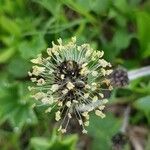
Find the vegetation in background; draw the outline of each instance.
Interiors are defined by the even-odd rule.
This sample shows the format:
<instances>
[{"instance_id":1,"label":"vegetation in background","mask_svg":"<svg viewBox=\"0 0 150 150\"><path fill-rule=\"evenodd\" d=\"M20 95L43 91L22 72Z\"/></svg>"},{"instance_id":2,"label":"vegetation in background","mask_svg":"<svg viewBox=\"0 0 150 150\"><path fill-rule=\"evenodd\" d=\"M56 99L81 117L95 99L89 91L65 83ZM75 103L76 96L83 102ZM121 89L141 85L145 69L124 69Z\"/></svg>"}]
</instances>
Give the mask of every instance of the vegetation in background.
<instances>
[{"instance_id":1,"label":"vegetation in background","mask_svg":"<svg viewBox=\"0 0 150 150\"><path fill-rule=\"evenodd\" d=\"M146 129L150 126L150 82L149 77L141 78L133 81L125 88L114 90L110 99L107 111L107 117L103 120L94 116L91 117L92 121L88 128L89 134L85 136L81 135L78 128L76 134L62 135L57 135L55 128L53 114L45 114L42 107L32 108L34 101L31 97L27 87L30 83L28 75L28 71L31 67L30 59L34 58L40 53L45 51L47 47L51 47L51 41L56 41L59 37L67 41L71 36L76 36L79 43L90 43L93 48L97 49L104 50L105 54L105 59L109 61L116 67L120 65L125 67L129 70L145 66L150 64L150 36L149 32L150 26L150 1L146 0L62 0L0 0L0 150L22 150L26 149L41 150L59 150L64 149L68 150L83 149L98 150L111 149L111 138L120 128L122 120L122 111L125 105L129 105L133 108L130 117L130 124L133 128L137 126ZM145 146L147 150L150 149L150 134L146 132L148 137ZM125 147L126 150L130 149L128 143ZM114 112L114 108L121 111Z\"/></svg>"}]
</instances>

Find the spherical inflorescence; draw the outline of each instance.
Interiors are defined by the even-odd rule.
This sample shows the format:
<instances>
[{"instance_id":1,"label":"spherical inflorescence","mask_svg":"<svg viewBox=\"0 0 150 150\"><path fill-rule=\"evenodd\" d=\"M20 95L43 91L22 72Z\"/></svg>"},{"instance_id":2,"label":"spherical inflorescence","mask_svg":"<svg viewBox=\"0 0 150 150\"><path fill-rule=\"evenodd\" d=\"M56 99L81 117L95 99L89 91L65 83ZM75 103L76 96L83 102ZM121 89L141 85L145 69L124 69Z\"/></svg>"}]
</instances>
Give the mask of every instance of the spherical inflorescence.
<instances>
[{"instance_id":1,"label":"spherical inflorescence","mask_svg":"<svg viewBox=\"0 0 150 150\"><path fill-rule=\"evenodd\" d=\"M76 43L76 38L72 38L70 42L64 45L61 39L58 39L58 46L52 42L53 47L47 49L48 56L44 59L40 53L36 59L32 59L31 62L34 64L33 69L29 74L31 77L31 81L35 83L33 87L28 87L33 93L32 97L33 97L37 100L41 101L43 104L48 105L48 109L45 110L45 112L50 112L55 107L58 109L55 113L55 120L57 121L62 120L59 129L63 134L66 130L70 120L75 115L79 123L82 127L82 132L86 134L85 126L89 126L89 112L94 110L96 115L100 116L101 118L105 117L103 110L107 101L104 97L103 91L109 90L113 89L107 76L112 73L111 64L103 59L102 58L104 51L97 51L92 49L89 44L84 44L79 47ZM101 101L100 105L95 108L91 106L88 111L79 111L79 107L83 107L89 104L93 103L99 101Z\"/></svg>"}]
</instances>

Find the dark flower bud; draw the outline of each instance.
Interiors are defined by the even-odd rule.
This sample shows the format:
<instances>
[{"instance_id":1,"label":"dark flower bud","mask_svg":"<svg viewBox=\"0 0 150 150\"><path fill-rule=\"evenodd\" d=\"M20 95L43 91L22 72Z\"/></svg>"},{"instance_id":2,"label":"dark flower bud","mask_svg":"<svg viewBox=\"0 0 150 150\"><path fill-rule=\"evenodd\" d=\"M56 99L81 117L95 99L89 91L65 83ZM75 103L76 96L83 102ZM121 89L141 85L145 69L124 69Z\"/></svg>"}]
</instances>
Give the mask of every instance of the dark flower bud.
<instances>
[{"instance_id":1,"label":"dark flower bud","mask_svg":"<svg viewBox=\"0 0 150 150\"><path fill-rule=\"evenodd\" d=\"M123 147L127 142L127 137L124 133L120 132L119 132L113 136L111 140L113 145L113 146L117 146L118 148L118 146Z\"/></svg>"},{"instance_id":2,"label":"dark flower bud","mask_svg":"<svg viewBox=\"0 0 150 150\"><path fill-rule=\"evenodd\" d=\"M118 69L114 69L110 76L109 76L111 81L111 85L114 87L123 87L129 84L129 80L128 75L126 70L122 68L116 68Z\"/></svg>"}]
</instances>

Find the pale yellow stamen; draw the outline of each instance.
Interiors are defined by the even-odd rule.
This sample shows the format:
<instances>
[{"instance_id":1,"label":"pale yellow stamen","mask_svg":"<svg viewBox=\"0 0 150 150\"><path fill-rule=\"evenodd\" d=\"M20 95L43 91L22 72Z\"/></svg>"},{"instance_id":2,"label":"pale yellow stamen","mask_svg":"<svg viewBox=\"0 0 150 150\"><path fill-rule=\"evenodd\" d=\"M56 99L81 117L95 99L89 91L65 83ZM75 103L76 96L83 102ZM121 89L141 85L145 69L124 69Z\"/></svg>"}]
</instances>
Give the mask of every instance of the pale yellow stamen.
<instances>
[{"instance_id":1,"label":"pale yellow stamen","mask_svg":"<svg viewBox=\"0 0 150 150\"><path fill-rule=\"evenodd\" d=\"M51 112L52 108L50 107L44 111L46 112L44 113L48 113Z\"/></svg>"},{"instance_id":2,"label":"pale yellow stamen","mask_svg":"<svg viewBox=\"0 0 150 150\"><path fill-rule=\"evenodd\" d=\"M31 76L32 76L32 74L29 70L28 75Z\"/></svg>"},{"instance_id":3,"label":"pale yellow stamen","mask_svg":"<svg viewBox=\"0 0 150 150\"><path fill-rule=\"evenodd\" d=\"M90 85L92 85L91 88L92 91L95 91L97 88L97 83L94 82Z\"/></svg>"},{"instance_id":4,"label":"pale yellow stamen","mask_svg":"<svg viewBox=\"0 0 150 150\"><path fill-rule=\"evenodd\" d=\"M28 90L31 91L34 89L33 87L29 86L28 85Z\"/></svg>"},{"instance_id":5,"label":"pale yellow stamen","mask_svg":"<svg viewBox=\"0 0 150 150\"><path fill-rule=\"evenodd\" d=\"M87 134L87 130L83 129L82 132L83 134Z\"/></svg>"},{"instance_id":6,"label":"pale yellow stamen","mask_svg":"<svg viewBox=\"0 0 150 150\"><path fill-rule=\"evenodd\" d=\"M72 117L70 113L68 113L68 118L71 119Z\"/></svg>"},{"instance_id":7,"label":"pale yellow stamen","mask_svg":"<svg viewBox=\"0 0 150 150\"><path fill-rule=\"evenodd\" d=\"M106 75L110 75L113 71L111 68L110 70L106 70Z\"/></svg>"},{"instance_id":8,"label":"pale yellow stamen","mask_svg":"<svg viewBox=\"0 0 150 150\"><path fill-rule=\"evenodd\" d=\"M87 50L86 54L85 52L85 57L89 57L91 54L92 53L91 50Z\"/></svg>"},{"instance_id":9,"label":"pale yellow stamen","mask_svg":"<svg viewBox=\"0 0 150 150\"><path fill-rule=\"evenodd\" d=\"M110 65L106 60L102 59L100 59L99 62L100 65L105 68L105 67Z\"/></svg>"},{"instance_id":10,"label":"pale yellow stamen","mask_svg":"<svg viewBox=\"0 0 150 150\"><path fill-rule=\"evenodd\" d=\"M100 59L104 54L104 51L98 51L97 54L97 55Z\"/></svg>"},{"instance_id":11,"label":"pale yellow stamen","mask_svg":"<svg viewBox=\"0 0 150 150\"><path fill-rule=\"evenodd\" d=\"M65 96L68 92L68 89L64 89L63 91L62 89L62 92Z\"/></svg>"},{"instance_id":12,"label":"pale yellow stamen","mask_svg":"<svg viewBox=\"0 0 150 150\"><path fill-rule=\"evenodd\" d=\"M103 105L101 105L97 108L99 108L99 110L104 110L105 106Z\"/></svg>"},{"instance_id":13,"label":"pale yellow stamen","mask_svg":"<svg viewBox=\"0 0 150 150\"><path fill-rule=\"evenodd\" d=\"M81 75L86 75L90 72L89 71L87 67L85 67L81 69L80 72Z\"/></svg>"},{"instance_id":14,"label":"pale yellow stamen","mask_svg":"<svg viewBox=\"0 0 150 150\"><path fill-rule=\"evenodd\" d=\"M39 55L38 56L36 59L32 59L31 62L35 64L42 64L42 61L41 54Z\"/></svg>"},{"instance_id":15,"label":"pale yellow stamen","mask_svg":"<svg viewBox=\"0 0 150 150\"><path fill-rule=\"evenodd\" d=\"M57 84L53 84L51 88L52 91L54 92L58 90L59 89L59 85Z\"/></svg>"},{"instance_id":16,"label":"pale yellow stamen","mask_svg":"<svg viewBox=\"0 0 150 150\"><path fill-rule=\"evenodd\" d=\"M32 96L37 100L41 99L47 96L46 95L46 94L42 92L39 92L34 95Z\"/></svg>"},{"instance_id":17,"label":"pale yellow stamen","mask_svg":"<svg viewBox=\"0 0 150 150\"><path fill-rule=\"evenodd\" d=\"M83 123L83 121L82 120L78 120L80 125L84 124Z\"/></svg>"},{"instance_id":18,"label":"pale yellow stamen","mask_svg":"<svg viewBox=\"0 0 150 150\"><path fill-rule=\"evenodd\" d=\"M98 97L96 96L93 97L93 102L96 102L98 99Z\"/></svg>"},{"instance_id":19,"label":"pale yellow stamen","mask_svg":"<svg viewBox=\"0 0 150 150\"><path fill-rule=\"evenodd\" d=\"M106 74L106 70L103 68L101 68L101 72L104 77Z\"/></svg>"},{"instance_id":20,"label":"pale yellow stamen","mask_svg":"<svg viewBox=\"0 0 150 150\"><path fill-rule=\"evenodd\" d=\"M77 104L79 102L77 100L73 100L73 103Z\"/></svg>"},{"instance_id":21,"label":"pale yellow stamen","mask_svg":"<svg viewBox=\"0 0 150 150\"><path fill-rule=\"evenodd\" d=\"M60 113L62 112L58 111L55 113L55 120L58 121L61 119Z\"/></svg>"},{"instance_id":22,"label":"pale yellow stamen","mask_svg":"<svg viewBox=\"0 0 150 150\"><path fill-rule=\"evenodd\" d=\"M100 97L103 98L104 98L104 95L101 93L99 93Z\"/></svg>"},{"instance_id":23,"label":"pale yellow stamen","mask_svg":"<svg viewBox=\"0 0 150 150\"><path fill-rule=\"evenodd\" d=\"M38 80L35 78L31 78L31 80L32 82L36 82Z\"/></svg>"},{"instance_id":24,"label":"pale yellow stamen","mask_svg":"<svg viewBox=\"0 0 150 150\"><path fill-rule=\"evenodd\" d=\"M66 105L67 107L71 107L71 103L72 105L71 101L67 101Z\"/></svg>"},{"instance_id":25,"label":"pale yellow stamen","mask_svg":"<svg viewBox=\"0 0 150 150\"><path fill-rule=\"evenodd\" d=\"M44 85L46 83L44 79L40 78L37 82L37 85L41 86L39 85Z\"/></svg>"},{"instance_id":26,"label":"pale yellow stamen","mask_svg":"<svg viewBox=\"0 0 150 150\"><path fill-rule=\"evenodd\" d=\"M113 88L110 84L109 89L110 90L114 89Z\"/></svg>"},{"instance_id":27,"label":"pale yellow stamen","mask_svg":"<svg viewBox=\"0 0 150 150\"><path fill-rule=\"evenodd\" d=\"M96 77L98 74L98 72L97 71L93 71L92 74L92 76Z\"/></svg>"},{"instance_id":28,"label":"pale yellow stamen","mask_svg":"<svg viewBox=\"0 0 150 150\"><path fill-rule=\"evenodd\" d=\"M95 113L96 115L101 117L102 118L106 117L105 116L105 115L102 111L98 110L95 110Z\"/></svg>"},{"instance_id":29,"label":"pale yellow stamen","mask_svg":"<svg viewBox=\"0 0 150 150\"><path fill-rule=\"evenodd\" d=\"M88 65L88 63L84 63L84 65L83 63L81 67L84 68Z\"/></svg>"},{"instance_id":30,"label":"pale yellow stamen","mask_svg":"<svg viewBox=\"0 0 150 150\"><path fill-rule=\"evenodd\" d=\"M47 48L47 52L50 57L52 54L52 48Z\"/></svg>"},{"instance_id":31,"label":"pale yellow stamen","mask_svg":"<svg viewBox=\"0 0 150 150\"><path fill-rule=\"evenodd\" d=\"M88 112L83 112L82 115L83 116L85 117L88 116Z\"/></svg>"},{"instance_id":32,"label":"pale yellow stamen","mask_svg":"<svg viewBox=\"0 0 150 150\"><path fill-rule=\"evenodd\" d=\"M66 129L61 129L62 134L63 133L66 133Z\"/></svg>"},{"instance_id":33,"label":"pale yellow stamen","mask_svg":"<svg viewBox=\"0 0 150 150\"><path fill-rule=\"evenodd\" d=\"M62 101L58 103L58 106L62 107L63 105Z\"/></svg>"},{"instance_id":34,"label":"pale yellow stamen","mask_svg":"<svg viewBox=\"0 0 150 150\"><path fill-rule=\"evenodd\" d=\"M71 39L73 43L76 43L76 37L72 37Z\"/></svg>"},{"instance_id":35,"label":"pale yellow stamen","mask_svg":"<svg viewBox=\"0 0 150 150\"><path fill-rule=\"evenodd\" d=\"M48 104L49 102L49 98L47 97L43 97L45 98L41 99L41 102L44 104Z\"/></svg>"},{"instance_id":36,"label":"pale yellow stamen","mask_svg":"<svg viewBox=\"0 0 150 150\"><path fill-rule=\"evenodd\" d=\"M85 87L86 89L90 89L91 88L90 85L86 84Z\"/></svg>"},{"instance_id":37,"label":"pale yellow stamen","mask_svg":"<svg viewBox=\"0 0 150 150\"><path fill-rule=\"evenodd\" d=\"M73 83L72 82L68 82L66 86L69 90L71 90L75 87Z\"/></svg>"},{"instance_id":38,"label":"pale yellow stamen","mask_svg":"<svg viewBox=\"0 0 150 150\"><path fill-rule=\"evenodd\" d=\"M45 67L33 66L33 70L32 74L36 76L37 76L43 72L45 71Z\"/></svg>"},{"instance_id":39,"label":"pale yellow stamen","mask_svg":"<svg viewBox=\"0 0 150 150\"><path fill-rule=\"evenodd\" d=\"M89 121L86 121L84 124L85 126L89 126Z\"/></svg>"},{"instance_id":40,"label":"pale yellow stamen","mask_svg":"<svg viewBox=\"0 0 150 150\"><path fill-rule=\"evenodd\" d=\"M84 96L85 100L86 99L88 98L90 94L89 93L85 93Z\"/></svg>"},{"instance_id":41,"label":"pale yellow stamen","mask_svg":"<svg viewBox=\"0 0 150 150\"><path fill-rule=\"evenodd\" d=\"M65 75L63 74L61 74L61 79L64 80Z\"/></svg>"},{"instance_id":42,"label":"pale yellow stamen","mask_svg":"<svg viewBox=\"0 0 150 150\"><path fill-rule=\"evenodd\" d=\"M102 102L104 104L108 103L108 100L107 99L103 99Z\"/></svg>"},{"instance_id":43,"label":"pale yellow stamen","mask_svg":"<svg viewBox=\"0 0 150 150\"><path fill-rule=\"evenodd\" d=\"M62 39L60 38L58 39L57 40L60 45L62 45Z\"/></svg>"}]
</instances>

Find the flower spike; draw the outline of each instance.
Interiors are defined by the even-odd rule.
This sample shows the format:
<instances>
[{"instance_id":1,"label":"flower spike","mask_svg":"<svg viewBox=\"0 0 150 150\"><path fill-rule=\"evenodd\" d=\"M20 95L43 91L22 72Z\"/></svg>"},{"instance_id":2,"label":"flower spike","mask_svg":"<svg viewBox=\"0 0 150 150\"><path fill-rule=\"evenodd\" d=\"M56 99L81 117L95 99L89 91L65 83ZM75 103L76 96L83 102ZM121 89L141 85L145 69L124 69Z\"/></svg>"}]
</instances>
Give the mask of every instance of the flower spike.
<instances>
[{"instance_id":1,"label":"flower spike","mask_svg":"<svg viewBox=\"0 0 150 150\"><path fill-rule=\"evenodd\" d=\"M76 44L76 39L74 36L68 44L64 44L61 39L58 39L58 45L52 42L53 48L47 48L47 57L43 58L41 54L37 56L37 58L30 60L34 64L33 69L29 74L31 76L31 80L35 86L29 88L33 93L32 97L39 101L44 105L49 105L48 109L44 111L47 113L52 111L55 106L58 109L55 113L55 120L60 122L60 126L58 130L65 133L69 124L70 120L76 116L77 119L82 128L82 133L87 133L85 126L89 126L89 112L94 110L96 115L100 116L102 118L106 117L103 111L105 107L106 100L104 96L104 92L112 89L109 80L107 76L112 73L111 64L102 58L105 52L101 51L97 51L91 48L89 44L84 44L80 45L80 46ZM96 102L101 100L101 103L97 108L91 107L86 111L78 109L82 107Z\"/></svg>"}]
</instances>

